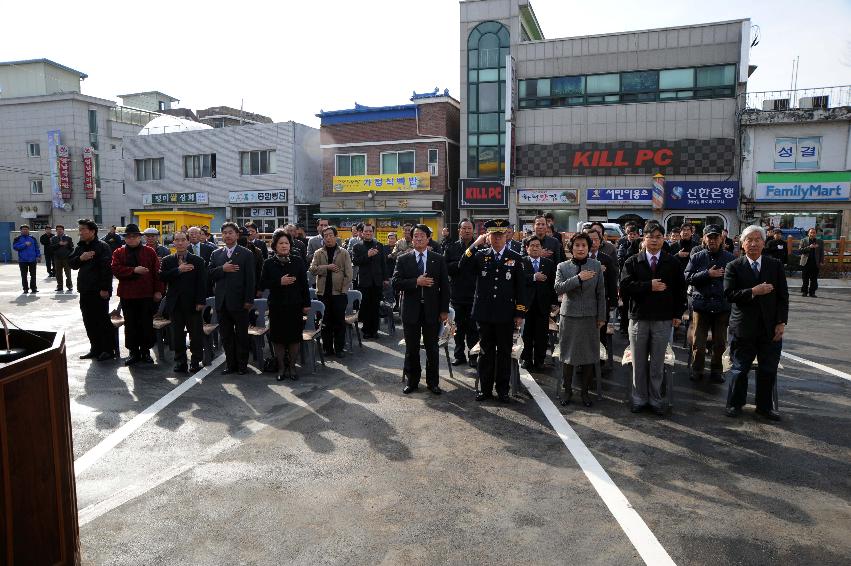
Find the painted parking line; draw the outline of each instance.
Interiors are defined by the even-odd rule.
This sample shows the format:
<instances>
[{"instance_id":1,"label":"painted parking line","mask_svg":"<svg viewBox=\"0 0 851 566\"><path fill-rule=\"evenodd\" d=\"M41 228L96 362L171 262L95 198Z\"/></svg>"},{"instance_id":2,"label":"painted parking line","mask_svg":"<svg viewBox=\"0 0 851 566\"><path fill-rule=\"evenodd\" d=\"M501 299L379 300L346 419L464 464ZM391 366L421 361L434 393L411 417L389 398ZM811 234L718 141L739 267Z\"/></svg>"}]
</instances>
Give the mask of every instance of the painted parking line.
<instances>
[{"instance_id":1,"label":"painted parking line","mask_svg":"<svg viewBox=\"0 0 851 566\"><path fill-rule=\"evenodd\" d=\"M568 449L646 564L655 566L660 565L676 565L672 559L640 516L566 420L550 399L543 391L527 370L521 370L520 375L522 382L539 406L555 431Z\"/></svg>"},{"instance_id":2,"label":"painted parking line","mask_svg":"<svg viewBox=\"0 0 851 566\"><path fill-rule=\"evenodd\" d=\"M224 362L225 355L221 354L213 360L210 366L205 367L200 371L190 377L108 436L74 462L75 474L78 477L111 450L146 423L158 413L187 391L199 383L214 370Z\"/></svg>"},{"instance_id":3,"label":"painted parking line","mask_svg":"<svg viewBox=\"0 0 851 566\"><path fill-rule=\"evenodd\" d=\"M846 380L851 382L851 374L849 374L822 364L808 360L804 358L783 351L781 355L795 361L820 370L829 374Z\"/></svg>"}]
</instances>

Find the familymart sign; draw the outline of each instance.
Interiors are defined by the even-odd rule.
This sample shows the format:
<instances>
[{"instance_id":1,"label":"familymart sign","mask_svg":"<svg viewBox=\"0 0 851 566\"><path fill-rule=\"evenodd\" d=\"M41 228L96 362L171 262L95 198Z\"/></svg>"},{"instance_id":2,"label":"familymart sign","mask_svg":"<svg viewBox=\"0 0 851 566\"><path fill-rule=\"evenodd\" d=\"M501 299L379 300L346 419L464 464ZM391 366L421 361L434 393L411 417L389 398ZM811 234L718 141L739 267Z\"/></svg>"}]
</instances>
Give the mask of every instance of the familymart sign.
<instances>
[{"instance_id":1,"label":"familymart sign","mask_svg":"<svg viewBox=\"0 0 851 566\"><path fill-rule=\"evenodd\" d=\"M811 202L848 201L851 194L851 171L845 172L776 173L758 173L754 200L762 202Z\"/></svg>"}]
</instances>

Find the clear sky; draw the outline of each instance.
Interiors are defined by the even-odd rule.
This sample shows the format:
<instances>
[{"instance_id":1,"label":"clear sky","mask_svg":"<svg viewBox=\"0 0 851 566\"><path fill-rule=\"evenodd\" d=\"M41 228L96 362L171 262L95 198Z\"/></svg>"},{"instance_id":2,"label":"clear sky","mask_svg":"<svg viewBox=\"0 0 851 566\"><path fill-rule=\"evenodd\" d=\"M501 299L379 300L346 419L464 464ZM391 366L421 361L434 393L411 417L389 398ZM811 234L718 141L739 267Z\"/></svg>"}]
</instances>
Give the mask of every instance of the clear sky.
<instances>
[{"instance_id":1,"label":"clear sky","mask_svg":"<svg viewBox=\"0 0 851 566\"><path fill-rule=\"evenodd\" d=\"M381 105L406 103L414 90L421 92L449 88L453 97L459 98L459 3L455 0L362 0L313 0L308 2L157 0L135 3L93 0L77 3L48 1L40 2L5 2L0 20L0 60L47 58L89 74L81 89L87 94L115 100L118 93L159 90L182 100L180 105L195 110L217 105L227 105L270 116L276 121L292 120L318 127L317 111L350 108L355 104ZM760 66L749 82L749 91L789 89L793 57L800 56L799 88L851 84L851 0L756 0L680 0L609 0L590 2L567 0L532 0L532 5L547 39L672 26L750 17L761 31L760 44L751 50L751 63Z\"/></svg>"}]
</instances>

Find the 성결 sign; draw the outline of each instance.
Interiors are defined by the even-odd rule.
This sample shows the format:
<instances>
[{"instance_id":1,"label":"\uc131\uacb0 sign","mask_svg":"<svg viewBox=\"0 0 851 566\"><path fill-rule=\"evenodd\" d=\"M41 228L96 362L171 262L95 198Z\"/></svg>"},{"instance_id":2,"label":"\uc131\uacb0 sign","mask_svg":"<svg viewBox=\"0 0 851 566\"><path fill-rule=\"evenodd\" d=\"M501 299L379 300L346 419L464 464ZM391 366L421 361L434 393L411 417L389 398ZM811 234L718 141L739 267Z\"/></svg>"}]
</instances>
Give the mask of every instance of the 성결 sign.
<instances>
[{"instance_id":1,"label":"\uc131\uacb0 sign","mask_svg":"<svg viewBox=\"0 0 851 566\"><path fill-rule=\"evenodd\" d=\"M758 173L755 194L755 200L765 202L802 202L847 201L851 192L851 172L813 172L811 173Z\"/></svg>"},{"instance_id":2,"label":"\uc131\uacb0 sign","mask_svg":"<svg viewBox=\"0 0 851 566\"><path fill-rule=\"evenodd\" d=\"M739 197L739 181L666 181L665 204L665 209L700 209L733 210L737 208Z\"/></svg>"},{"instance_id":3,"label":"\uc131\uacb0 sign","mask_svg":"<svg viewBox=\"0 0 851 566\"><path fill-rule=\"evenodd\" d=\"M588 204L601 205L619 205L642 206L651 206L652 202L652 188L589 188L586 195Z\"/></svg>"}]
</instances>

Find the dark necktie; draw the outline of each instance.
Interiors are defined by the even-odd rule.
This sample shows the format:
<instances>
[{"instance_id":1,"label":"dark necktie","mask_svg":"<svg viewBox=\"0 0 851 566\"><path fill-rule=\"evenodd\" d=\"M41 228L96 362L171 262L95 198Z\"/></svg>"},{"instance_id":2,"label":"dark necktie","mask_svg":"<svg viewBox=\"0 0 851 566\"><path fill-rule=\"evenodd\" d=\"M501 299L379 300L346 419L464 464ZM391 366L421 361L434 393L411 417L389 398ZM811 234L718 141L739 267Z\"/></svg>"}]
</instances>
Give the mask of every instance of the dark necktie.
<instances>
[{"instance_id":1,"label":"dark necktie","mask_svg":"<svg viewBox=\"0 0 851 566\"><path fill-rule=\"evenodd\" d=\"M752 261L752 269L756 279L758 280L759 278L759 266L758 262L754 261L753 263Z\"/></svg>"},{"instance_id":2,"label":"dark necktie","mask_svg":"<svg viewBox=\"0 0 851 566\"><path fill-rule=\"evenodd\" d=\"M533 262L533 265L534 273L537 273L539 270L539 260L535 259Z\"/></svg>"},{"instance_id":3,"label":"dark necktie","mask_svg":"<svg viewBox=\"0 0 851 566\"><path fill-rule=\"evenodd\" d=\"M418 252L418 259L417 263L419 272L421 274L425 274L425 268L423 258L423 254Z\"/></svg>"},{"instance_id":4,"label":"dark necktie","mask_svg":"<svg viewBox=\"0 0 851 566\"><path fill-rule=\"evenodd\" d=\"M651 256L651 270L655 275L657 268L657 263L658 261L656 256L654 255L655 256Z\"/></svg>"}]
</instances>

